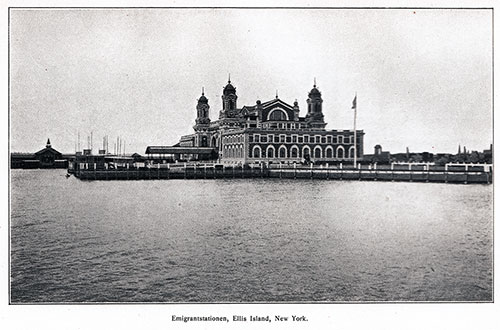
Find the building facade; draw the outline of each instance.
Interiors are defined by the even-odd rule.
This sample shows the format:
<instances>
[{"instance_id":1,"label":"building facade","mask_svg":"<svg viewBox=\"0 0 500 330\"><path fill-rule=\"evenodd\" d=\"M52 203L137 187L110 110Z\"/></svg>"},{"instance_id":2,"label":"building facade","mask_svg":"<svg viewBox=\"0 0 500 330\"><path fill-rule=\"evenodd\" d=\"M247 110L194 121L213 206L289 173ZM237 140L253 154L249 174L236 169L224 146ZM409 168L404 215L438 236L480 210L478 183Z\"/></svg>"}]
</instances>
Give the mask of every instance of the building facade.
<instances>
[{"instance_id":1,"label":"building facade","mask_svg":"<svg viewBox=\"0 0 500 330\"><path fill-rule=\"evenodd\" d=\"M182 136L178 145L182 147L211 147L217 151L219 161L228 164L275 163L285 163L289 164L303 162L324 163L353 162L355 149L358 159L362 159L364 134L362 130L356 130L356 141L354 141L354 130L327 130L323 112L323 99L315 83L308 95L306 116L301 117L297 100L291 105L277 98L266 102L256 101L256 105L238 107L236 89L229 80L223 90L222 99L223 108L219 112L219 119L212 122L209 115L210 106L203 90L197 104L197 117L195 122L193 134Z\"/></svg>"},{"instance_id":2,"label":"building facade","mask_svg":"<svg viewBox=\"0 0 500 330\"><path fill-rule=\"evenodd\" d=\"M58 151L53 148L50 142L50 139L48 139L45 148L38 151L34 153L12 153L10 158L11 158L11 169L22 168L26 169L43 168L68 168L68 159L72 157L72 155L63 155Z\"/></svg>"}]
</instances>

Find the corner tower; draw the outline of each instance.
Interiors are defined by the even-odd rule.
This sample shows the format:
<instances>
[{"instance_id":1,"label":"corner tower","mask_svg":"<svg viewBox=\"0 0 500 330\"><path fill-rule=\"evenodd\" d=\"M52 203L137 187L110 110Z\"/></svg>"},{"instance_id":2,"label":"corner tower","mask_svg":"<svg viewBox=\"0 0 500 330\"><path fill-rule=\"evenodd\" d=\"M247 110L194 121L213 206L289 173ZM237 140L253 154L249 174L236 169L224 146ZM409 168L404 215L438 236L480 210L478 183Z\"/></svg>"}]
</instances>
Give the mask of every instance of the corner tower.
<instances>
[{"instance_id":1,"label":"corner tower","mask_svg":"<svg viewBox=\"0 0 500 330\"><path fill-rule=\"evenodd\" d=\"M223 108L220 115L221 118L227 118L234 117L237 107L237 100L236 89L231 83L230 77L229 76L228 83L223 89L222 99L223 107Z\"/></svg>"},{"instance_id":2,"label":"corner tower","mask_svg":"<svg viewBox=\"0 0 500 330\"><path fill-rule=\"evenodd\" d=\"M321 96L321 92L317 89L316 85L316 81L314 81L313 89L309 92L307 102L308 106L308 110L307 114L305 118L307 124L312 128L324 129L326 125L324 121L324 116L322 112L322 103L323 101Z\"/></svg>"},{"instance_id":3,"label":"corner tower","mask_svg":"<svg viewBox=\"0 0 500 330\"><path fill-rule=\"evenodd\" d=\"M197 107L197 114L196 123L193 129L197 132L202 131L206 131L208 128L210 124L209 111L208 99L204 96L204 90L202 87L202 94L200 98L199 97L196 109Z\"/></svg>"}]
</instances>

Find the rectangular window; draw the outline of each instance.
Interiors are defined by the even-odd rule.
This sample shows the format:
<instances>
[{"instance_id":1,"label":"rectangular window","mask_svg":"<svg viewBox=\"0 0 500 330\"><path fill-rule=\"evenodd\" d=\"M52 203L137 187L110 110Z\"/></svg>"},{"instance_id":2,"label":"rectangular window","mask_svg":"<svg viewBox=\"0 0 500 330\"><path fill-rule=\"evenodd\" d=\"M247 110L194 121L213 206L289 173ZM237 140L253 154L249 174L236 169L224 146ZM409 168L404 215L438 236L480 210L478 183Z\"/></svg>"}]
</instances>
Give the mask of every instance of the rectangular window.
<instances>
[{"instance_id":1,"label":"rectangular window","mask_svg":"<svg viewBox=\"0 0 500 330\"><path fill-rule=\"evenodd\" d=\"M307 135L304 136L304 141L305 143L309 143L309 136Z\"/></svg>"},{"instance_id":2,"label":"rectangular window","mask_svg":"<svg viewBox=\"0 0 500 330\"><path fill-rule=\"evenodd\" d=\"M260 135L259 134L255 134L255 141L256 143L260 143Z\"/></svg>"},{"instance_id":3,"label":"rectangular window","mask_svg":"<svg viewBox=\"0 0 500 330\"><path fill-rule=\"evenodd\" d=\"M327 136L327 142L328 144L332 144L332 136Z\"/></svg>"},{"instance_id":4,"label":"rectangular window","mask_svg":"<svg viewBox=\"0 0 500 330\"><path fill-rule=\"evenodd\" d=\"M304 138L301 136L299 136L298 139L298 143L303 143L304 142Z\"/></svg>"},{"instance_id":5,"label":"rectangular window","mask_svg":"<svg viewBox=\"0 0 500 330\"><path fill-rule=\"evenodd\" d=\"M285 135L280 135L280 142L283 143L285 142Z\"/></svg>"},{"instance_id":6,"label":"rectangular window","mask_svg":"<svg viewBox=\"0 0 500 330\"><path fill-rule=\"evenodd\" d=\"M268 137L268 142L271 143L273 142L273 135L269 134Z\"/></svg>"},{"instance_id":7,"label":"rectangular window","mask_svg":"<svg viewBox=\"0 0 500 330\"><path fill-rule=\"evenodd\" d=\"M252 143L253 143L253 139L254 141L253 136L254 135L249 135L249 142Z\"/></svg>"},{"instance_id":8,"label":"rectangular window","mask_svg":"<svg viewBox=\"0 0 500 330\"><path fill-rule=\"evenodd\" d=\"M324 144L326 143L326 137L322 136L324 137L321 137L321 143Z\"/></svg>"},{"instance_id":9,"label":"rectangular window","mask_svg":"<svg viewBox=\"0 0 500 330\"><path fill-rule=\"evenodd\" d=\"M292 141L292 140L291 136L287 136L286 138L286 142L289 143L293 142Z\"/></svg>"},{"instance_id":10,"label":"rectangular window","mask_svg":"<svg viewBox=\"0 0 500 330\"><path fill-rule=\"evenodd\" d=\"M261 142L264 143L268 142L267 141L267 136L262 136L261 138Z\"/></svg>"},{"instance_id":11,"label":"rectangular window","mask_svg":"<svg viewBox=\"0 0 500 330\"><path fill-rule=\"evenodd\" d=\"M350 143L353 144L354 142L354 136L350 136Z\"/></svg>"},{"instance_id":12,"label":"rectangular window","mask_svg":"<svg viewBox=\"0 0 500 330\"><path fill-rule=\"evenodd\" d=\"M297 135L293 135L292 137L292 141L293 143L297 143Z\"/></svg>"}]
</instances>

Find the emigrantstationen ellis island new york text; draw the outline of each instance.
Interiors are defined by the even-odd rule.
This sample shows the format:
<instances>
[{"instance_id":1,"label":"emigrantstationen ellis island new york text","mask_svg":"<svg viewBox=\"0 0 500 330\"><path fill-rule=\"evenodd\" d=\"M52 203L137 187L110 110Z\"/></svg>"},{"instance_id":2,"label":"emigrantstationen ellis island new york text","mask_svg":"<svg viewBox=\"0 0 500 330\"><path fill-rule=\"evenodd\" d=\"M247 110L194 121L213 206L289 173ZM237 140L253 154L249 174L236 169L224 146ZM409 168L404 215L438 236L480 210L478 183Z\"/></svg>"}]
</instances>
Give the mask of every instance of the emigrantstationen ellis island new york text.
<instances>
[{"instance_id":1,"label":"emigrantstationen ellis island new york text","mask_svg":"<svg viewBox=\"0 0 500 330\"><path fill-rule=\"evenodd\" d=\"M143 156L138 153L126 154L122 149L122 142L118 139L111 154L109 150L109 142L105 136L97 155L92 152L92 136L88 137L88 148L71 155L63 155L53 148L48 139L46 148L34 154L12 154L11 166L15 168L58 167L68 167L68 173L85 180L106 180L123 179L132 180L184 178L244 178L257 177L304 178L350 180L379 180L458 183L492 183L492 146L482 152L468 150L459 146L457 154L433 154L428 152L414 153L393 154L382 150L381 145L375 145L373 154L364 154L364 130L356 130L357 104L357 94L352 101L353 129L326 129L323 112L323 100L314 78L314 85L308 94L306 115L301 117L297 99L291 105L280 99L277 90L275 99L265 101L257 100L254 105L239 107L236 89L229 78L222 94L222 108L219 112L218 120L212 121L210 117L210 105L203 88L196 106L196 118L193 134L182 136L177 144L170 146L148 146ZM76 144L80 151L80 140Z\"/></svg>"}]
</instances>

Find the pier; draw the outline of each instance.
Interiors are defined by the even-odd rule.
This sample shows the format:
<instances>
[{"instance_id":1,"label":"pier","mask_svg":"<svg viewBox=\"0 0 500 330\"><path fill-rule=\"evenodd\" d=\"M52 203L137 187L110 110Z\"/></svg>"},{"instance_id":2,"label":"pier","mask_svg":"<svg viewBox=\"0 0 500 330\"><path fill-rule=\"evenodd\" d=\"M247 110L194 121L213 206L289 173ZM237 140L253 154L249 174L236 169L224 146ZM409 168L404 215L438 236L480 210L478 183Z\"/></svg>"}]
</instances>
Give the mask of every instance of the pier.
<instances>
[{"instance_id":1,"label":"pier","mask_svg":"<svg viewBox=\"0 0 500 330\"><path fill-rule=\"evenodd\" d=\"M121 168L98 168L94 163L77 165L71 173L81 180L149 180L172 179L222 179L255 178L305 179L322 180L348 180L381 181L428 182L443 183L472 184L492 184L492 166L480 164L456 165L451 164L442 166L432 165L415 165L411 164L401 165L396 164L381 166L373 166L365 165L356 167L339 165L333 166L314 166L275 164L267 166L263 164L256 164L243 166L235 165L209 164L193 164L189 163L179 164L156 164L152 166L138 167L129 165Z\"/></svg>"}]
</instances>

